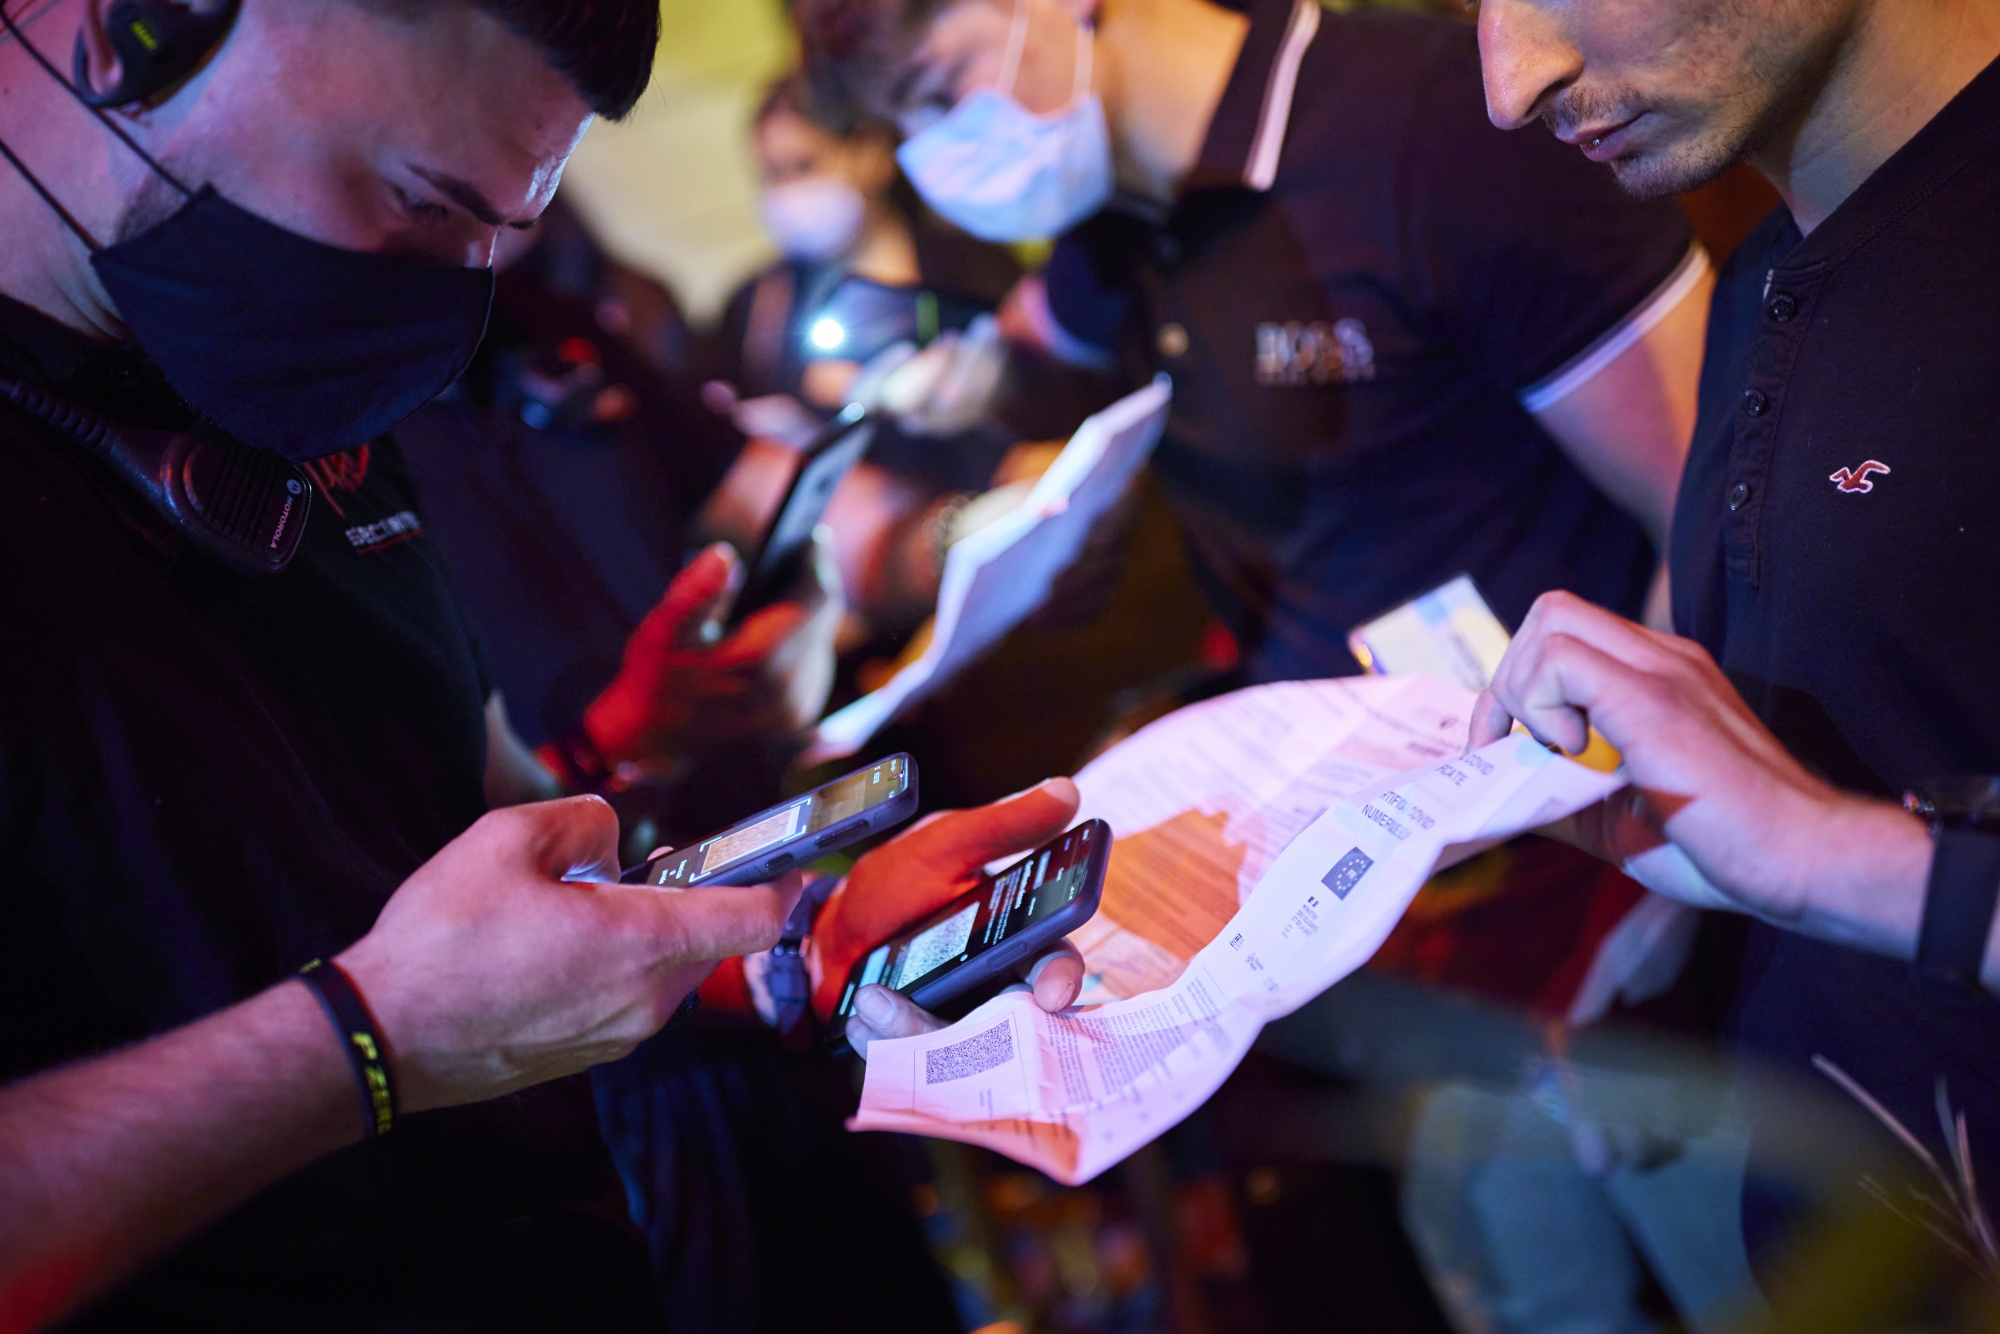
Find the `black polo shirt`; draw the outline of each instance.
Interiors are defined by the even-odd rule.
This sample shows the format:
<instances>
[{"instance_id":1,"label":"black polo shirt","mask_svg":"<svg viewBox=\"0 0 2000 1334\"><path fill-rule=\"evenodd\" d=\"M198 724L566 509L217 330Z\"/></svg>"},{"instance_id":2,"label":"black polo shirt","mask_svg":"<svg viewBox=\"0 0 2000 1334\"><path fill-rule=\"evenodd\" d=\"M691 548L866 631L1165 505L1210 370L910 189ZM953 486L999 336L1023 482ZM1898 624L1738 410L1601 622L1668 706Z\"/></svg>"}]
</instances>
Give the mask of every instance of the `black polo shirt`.
<instances>
[{"instance_id":1,"label":"black polo shirt","mask_svg":"<svg viewBox=\"0 0 2000 1334\"><path fill-rule=\"evenodd\" d=\"M1704 264L1675 205L1632 203L1600 172L1545 136L1502 134L1486 120L1475 33L1466 24L1380 13L1334 14L1307 0L1253 0L1250 32L1189 181L1169 216L1149 222L1114 210L1060 243L1048 274L1051 312L1070 335L1120 351L1129 377L1171 372L1175 406L1154 463L1186 530L1195 565L1219 611L1246 642L1249 674L1258 681L1356 672L1345 638L1352 627L1465 571L1473 574L1503 620L1516 625L1540 592L1565 587L1627 614L1639 611L1654 559L1643 533L1572 466L1527 410L1559 396L1688 290Z\"/></svg>"},{"instance_id":2,"label":"black polo shirt","mask_svg":"<svg viewBox=\"0 0 2000 1334\"><path fill-rule=\"evenodd\" d=\"M312 465L320 489L296 560L276 578L241 577L192 549L64 439L0 409L10 484L0 494L0 615L8 646L0 658L0 1015L0 1082L129 1043L239 1002L365 934L400 881L483 811L485 668L418 510L398 452L387 440ZM334 1154L266 1192L76 1321L82 1329L517 1330L646 1328L650 1306L644 1257L622 1229L572 1205L617 1199L585 1086L572 1080L486 1106L412 1116L390 1137ZM99 349L24 307L0 297L0 375L37 382L123 422L174 428L190 420L154 368L130 349Z\"/></svg>"},{"instance_id":3,"label":"black polo shirt","mask_svg":"<svg viewBox=\"0 0 2000 1334\"><path fill-rule=\"evenodd\" d=\"M1682 490L1673 539L1676 626L1709 648L1747 701L1794 754L1841 786L1890 798L1934 775L2000 773L2000 343L1992 329L2000 301L2000 252L1991 235L2000 211L2000 67L1988 69L1806 239L1781 209L1746 242L1726 270L1711 321L1697 438ZM1734 1021L1746 1049L1808 1077L1815 1053L1837 1061L1945 1158L1934 1107L1935 1083L1945 1077L1953 1102L1970 1107L1970 1138L1983 1182L2000 1181L2000 1005L1955 1010L1918 992L1905 965L1757 926Z\"/></svg>"}]
</instances>

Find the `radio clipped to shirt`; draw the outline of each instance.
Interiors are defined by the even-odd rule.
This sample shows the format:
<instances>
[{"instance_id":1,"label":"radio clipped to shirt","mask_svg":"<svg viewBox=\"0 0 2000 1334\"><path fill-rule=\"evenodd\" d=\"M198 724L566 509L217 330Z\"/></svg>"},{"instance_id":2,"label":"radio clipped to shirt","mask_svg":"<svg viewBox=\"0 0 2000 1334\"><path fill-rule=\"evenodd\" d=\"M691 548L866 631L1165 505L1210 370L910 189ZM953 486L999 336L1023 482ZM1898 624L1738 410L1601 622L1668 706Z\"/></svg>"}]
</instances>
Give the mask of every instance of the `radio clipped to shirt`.
<instances>
[{"instance_id":1,"label":"radio clipped to shirt","mask_svg":"<svg viewBox=\"0 0 2000 1334\"><path fill-rule=\"evenodd\" d=\"M84 449L135 491L189 544L244 575L275 575L287 568L302 539L312 500L312 486L303 469L275 454L251 448L205 420L182 433L151 430L115 423L42 389L18 381L0 380L0 400Z\"/></svg>"}]
</instances>

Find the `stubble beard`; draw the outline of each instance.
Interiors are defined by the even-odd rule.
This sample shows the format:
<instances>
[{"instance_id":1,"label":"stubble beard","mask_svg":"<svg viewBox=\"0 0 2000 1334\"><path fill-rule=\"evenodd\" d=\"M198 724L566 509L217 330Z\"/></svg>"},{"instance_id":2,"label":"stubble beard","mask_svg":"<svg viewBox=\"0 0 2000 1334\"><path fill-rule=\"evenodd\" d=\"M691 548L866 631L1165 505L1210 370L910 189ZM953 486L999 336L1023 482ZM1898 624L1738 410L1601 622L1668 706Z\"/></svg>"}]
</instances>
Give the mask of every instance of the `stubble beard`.
<instances>
[{"instance_id":1,"label":"stubble beard","mask_svg":"<svg viewBox=\"0 0 2000 1334\"><path fill-rule=\"evenodd\" d=\"M146 177L127 199L116 229L114 243L123 243L151 230L181 210L189 202L178 189L149 170ZM168 170L176 170L170 164Z\"/></svg>"},{"instance_id":2,"label":"stubble beard","mask_svg":"<svg viewBox=\"0 0 2000 1334\"><path fill-rule=\"evenodd\" d=\"M1719 5L1703 57L1692 63L1695 69L1727 62L1738 67L1724 86L1738 90L1734 96L1720 91L1706 101L1651 107L1637 90L1623 89L1607 94L1574 89L1543 115L1552 130L1627 119L1645 110L1687 121L1691 128L1659 149L1637 151L1608 163L1620 187L1636 198L1651 199L1694 191L1709 185L1740 163L1756 159L1803 120L1829 78L1848 25L1835 21L1799 41L1811 11L1838 13L1839 0L1801 0L1789 6L1791 23L1773 24L1771 11L1737 0Z\"/></svg>"}]
</instances>

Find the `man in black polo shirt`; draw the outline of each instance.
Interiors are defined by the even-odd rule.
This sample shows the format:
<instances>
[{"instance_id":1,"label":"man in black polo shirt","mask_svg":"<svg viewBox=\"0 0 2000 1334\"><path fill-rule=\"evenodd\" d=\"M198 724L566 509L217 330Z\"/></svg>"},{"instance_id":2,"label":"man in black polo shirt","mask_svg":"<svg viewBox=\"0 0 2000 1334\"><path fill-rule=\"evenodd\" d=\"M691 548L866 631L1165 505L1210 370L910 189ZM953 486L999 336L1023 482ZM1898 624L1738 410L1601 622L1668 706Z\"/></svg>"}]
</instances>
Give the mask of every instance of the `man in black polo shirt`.
<instances>
[{"instance_id":1,"label":"man in black polo shirt","mask_svg":"<svg viewBox=\"0 0 2000 1334\"><path fill-rule=\"evenodd\" d=\"M1155 459L1213 603L1242 642L1253 682L1354 673L1347 633L1367 619L1468 571L1511 625L1543 590L1572 585L1625 614L1639 614L1665 533L1691 418L1707 267L1672 204L1637 205L1548 145L1512 142L1484 121L1472 31L1462 25L1383 14L1333 15L1309 0L1255 0L1243 14L1205 0L807 0L798 7L809 60L824 87L903 124L905 170L933 208L979 234L1012 240L1069 228L1047 273L1049 310L1067 338L1115 355L1130 383L1162 370L1174 377L1174 409Z\"/></svg>"},{"instance_id":2,"label":"man in black polo shirt","mask_svg":"<svg viewBox=\"0 0 2000 1334\"><path fill-rule=\"evenodd\" d=\"M2000 199L2000 2L1825 0L1783 6L1486 0L1480 11L1489 103L1495 123L1518 127L1539 118L1641 195L1692 188L1746 157L1771 179L1786 203L1740 248L1716 296L1697 434L1673 533L1675 624L1691 641L1658 636L1562 597L1538 605L1500 672L1487 710L1490 735L1517 716L1543 737L1574 746L1591 723L1623 750L1635 787L1579 834L1664 891L1756 916L1733 1026L1743 1050L1802 1076L1831 1061L1950 1164L1936 1106L1940 1081L1965 1119L1978 1180L2000 1179L2000 957L1990 940L1995 864L1982 837L1927 839L1924 825L1890 802L1939 778L2000 774L2000 448L2000 352L1990 314L2000 303L2000 256L1990 235ZM1746 1215L1756 1241L1771 1213L1754 1199Z\"/></svg>"},{"instance_id":3,"label":"man in black polo shirt","mask_svg":"<svg viewBox=\"0 0 2000 1334\"><path fill-rule=\"evenodd\" d=\"M595 798L481 816L519 788L524 770L489 742L490 679L385 430L452 379L484 328L495 234L533 223L592 112L623 114L648 81L659 19L652 0L227 1L54 0L0 9L0 435L11 483L0 497L0 626L0 1147L0 1328L176 1329L621 1330L657 1327L657 1307L577 1074L654 1032L719 958L774 943L787 905L771 888L670 895L601 883L617 871L614 820ZM983 814L938 820L861 867L816 924L817 953L841 976L857 953L944 900L984 860L1040 842L1074 815L1063 784Z\"/></svg>"}]
</instances>

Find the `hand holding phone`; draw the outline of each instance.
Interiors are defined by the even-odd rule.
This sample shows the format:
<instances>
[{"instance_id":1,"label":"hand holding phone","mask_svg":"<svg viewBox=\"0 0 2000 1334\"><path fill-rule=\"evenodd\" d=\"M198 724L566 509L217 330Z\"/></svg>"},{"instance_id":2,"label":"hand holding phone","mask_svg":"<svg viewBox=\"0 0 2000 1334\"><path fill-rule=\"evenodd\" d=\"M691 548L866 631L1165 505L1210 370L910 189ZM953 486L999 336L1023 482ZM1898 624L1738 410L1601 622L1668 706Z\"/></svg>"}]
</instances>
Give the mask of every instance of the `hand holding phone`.
<instances>
[{"instance_id":1,"label":"hand holding phone","mask_svg":"<svg viewBox=\"0 0 2000 1334\"><path fill-rule=\"evenodd\" d=\"M983 876L970 891L876 947L854 964L835 1008L833 1026L837 1035L844 1030L861 987L878 984L892 989L923 1009L932 1009L1006 979L1014 967L1058 946L1065 936L1088 922L1098 908L1113 835L1103 820L1091 820L1059 836L999 874Z\"/></svg>"},{"instance_id":2,"label":"hand holding phone","mask_svg":"<svg viewBox=\"0 0 2000 1334\"><path fill-rule=\"evenodd\" d=\"M746 559L744 583L727 620L731 632L757 611L783 600L800 580L810 555L815 531L841 482L866 453L875 432L864 408L851 405L836 416L818 436L801 451L797 469L755 554Z\"/></svg>"}]
</instances>

